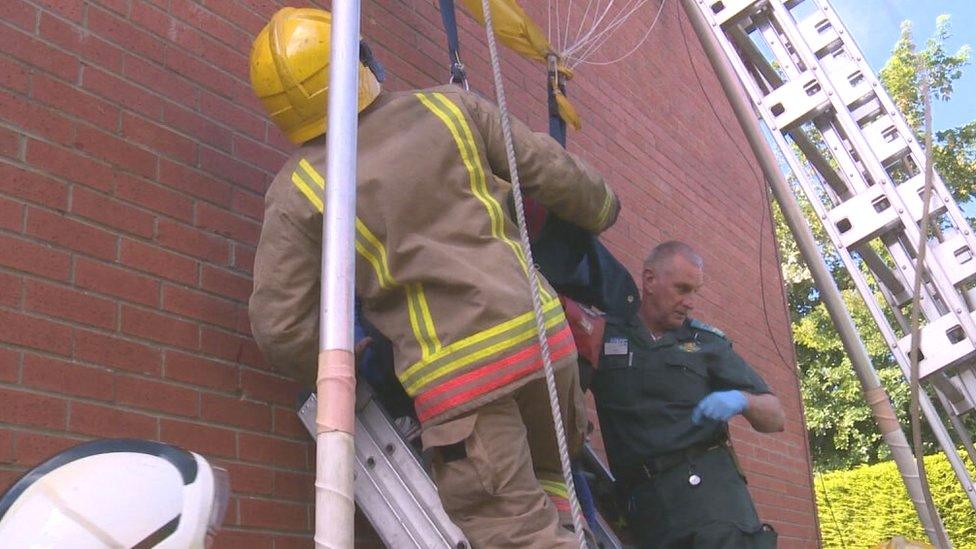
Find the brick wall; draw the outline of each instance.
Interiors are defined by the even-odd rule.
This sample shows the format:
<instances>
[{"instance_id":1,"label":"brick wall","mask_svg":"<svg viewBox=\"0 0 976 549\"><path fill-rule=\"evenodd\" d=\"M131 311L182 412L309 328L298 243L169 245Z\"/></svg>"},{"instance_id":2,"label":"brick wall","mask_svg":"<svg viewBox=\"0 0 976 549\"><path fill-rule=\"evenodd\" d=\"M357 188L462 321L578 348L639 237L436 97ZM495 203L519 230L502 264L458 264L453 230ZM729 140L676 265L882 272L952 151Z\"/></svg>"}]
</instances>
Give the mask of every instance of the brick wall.
<instances>
[{"instance_id":1,"label":"brick wall","mask_svg":"<svg viewBox=\"0 0 976 549\"><path fill-rule=\"evenodd\" d=\"M271 0L3 0L0 27L0 490L57 450L94 437L132 436L171 442L205 454L230 470L234 492L221 547L310 547L313 452L291 409L297 385L268 367L249 335L246 303L262 212L262 194L290 148L249 93L247 56L252 38L279 5ZM569 135L571 147L599 167L622 197L625 212L605 239L635 273L649 247L662 239L680 238L698 245L706 260L707 281L698 316L725 329L780 395L788 414L787 433L761 437L736 421L733 430L761 515L775 525L789 548L817 545L808 454L776 254L758 171L725 99L676 1L671 1L646 44L623 64L582 67L569 89L586 127ZM434 0L386 0L366 3L362 29L389 71L388 89L404 89L444 82L446 74L443 33ZM510 104L515 114L542 132L546 127L543 78L539 67L506 52L503 61ZM482 33L461 15L461 38L474 89L493 95ZM603 57L619 56L642 35L649 16L623 29ZM525 2L544 23L543 3ZM701 74L701 89L689 59Z\"/></svg>"}]
</instances>

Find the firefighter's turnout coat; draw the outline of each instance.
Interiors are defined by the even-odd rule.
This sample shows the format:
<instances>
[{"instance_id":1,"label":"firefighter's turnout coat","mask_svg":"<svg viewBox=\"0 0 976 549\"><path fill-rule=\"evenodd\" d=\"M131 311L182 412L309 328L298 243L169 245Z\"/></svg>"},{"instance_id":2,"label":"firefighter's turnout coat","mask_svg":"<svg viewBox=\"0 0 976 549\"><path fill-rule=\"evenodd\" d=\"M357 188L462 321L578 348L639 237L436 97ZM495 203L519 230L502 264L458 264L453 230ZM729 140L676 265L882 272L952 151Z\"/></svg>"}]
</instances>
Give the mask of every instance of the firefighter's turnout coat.
<instances>
[{"instance_id":1,"label":"firefighter's turnout coat","mask_svg":"<svg viewBox=\"0 0 976 549\"><path fill-rule=\"evenodd\" d=\"M502 395L541 375L541 358L526 272L530 268L522 251L510 206L509 171L497 107L475 95L450 86L415 92L382 93L359 117L356 241L356 291L367 319L394 342L396 375L414 400L419 419L426 424L437 424ZM267 192L264 224L257 252L250 315L254 336L271 363L311 383L317 367L322 217L326 149L323 136L305 144L287 161ZM597 234L612 224L618 215L619 202L598 173L546 135L534 133L513 119L517 163L523 191L559 216ZM540 277L544 315L553 361L575 354L575 347L558 300L549 284Z\"/></svg>"}]
</instances>

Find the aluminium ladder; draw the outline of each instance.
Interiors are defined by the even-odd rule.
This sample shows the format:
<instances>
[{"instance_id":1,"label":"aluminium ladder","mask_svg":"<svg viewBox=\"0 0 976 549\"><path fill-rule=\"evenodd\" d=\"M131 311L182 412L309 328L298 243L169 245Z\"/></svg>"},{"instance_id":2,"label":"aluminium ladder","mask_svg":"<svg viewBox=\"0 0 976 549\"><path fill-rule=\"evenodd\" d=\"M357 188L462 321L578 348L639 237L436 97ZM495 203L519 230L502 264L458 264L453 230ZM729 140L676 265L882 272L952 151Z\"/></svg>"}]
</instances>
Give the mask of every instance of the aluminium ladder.
<instances>
[{"instance_id":1,"label":"aluminium ladder","mask_svg":"<svg viewBox=\"0 0 976 549\"><path fill-rule=\"evenodd\" d=\"M837 15L826 0L694 0L740 80L771 137L820 221L907 380L910 376L910 338L909 318L923 205L924 153L904 118L882 86ZM966 420L974 421L976 402L976 236L937 173L930 206L934 227L927 236L926 261L922 271L920 351L921 402L923 413L974 508L976 504L974 483L956 449L949 427L976 464L976 452ZM933 392L948 420L947 425L925 390Z\"/></svg>"}]
</instances>

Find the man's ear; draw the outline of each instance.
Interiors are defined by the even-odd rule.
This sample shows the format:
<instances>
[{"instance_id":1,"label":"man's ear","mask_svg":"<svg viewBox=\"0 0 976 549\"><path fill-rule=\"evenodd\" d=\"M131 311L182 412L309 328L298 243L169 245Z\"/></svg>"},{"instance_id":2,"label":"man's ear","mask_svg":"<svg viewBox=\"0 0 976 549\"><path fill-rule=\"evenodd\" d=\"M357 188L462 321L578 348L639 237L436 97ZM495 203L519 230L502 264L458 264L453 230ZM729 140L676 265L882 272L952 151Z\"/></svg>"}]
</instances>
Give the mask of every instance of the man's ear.
<instances>
[{"instance_id":1,"label":"man's ear","mask_svg":"<svg viewBox=\"0 0 976 549\"><path fill-rule=\"evenodd\" d=\"M653 268L649 267L643 270L642 275L642 281L644 289L649 288L655 278L655 273Z\"/></svg>"}]
</instances>

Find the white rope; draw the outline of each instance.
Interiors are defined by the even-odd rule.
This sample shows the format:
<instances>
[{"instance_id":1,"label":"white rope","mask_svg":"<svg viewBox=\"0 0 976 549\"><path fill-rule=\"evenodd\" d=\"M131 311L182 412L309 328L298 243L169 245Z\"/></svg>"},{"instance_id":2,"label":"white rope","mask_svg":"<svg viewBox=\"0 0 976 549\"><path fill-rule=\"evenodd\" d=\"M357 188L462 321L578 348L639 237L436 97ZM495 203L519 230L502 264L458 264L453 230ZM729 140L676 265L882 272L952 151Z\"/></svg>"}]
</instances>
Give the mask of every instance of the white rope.
<instances>
[{"instance_id":1,"label":"white rope","mask_svg":"<svg viewBox=\"0 0 976 549\"><path fill-rule=\"evenodd\" d=\"M523 202L516 161L509 115L505 95L489 0L482 0L485 24L496 93L510 174L515 207L522 247L529 266L528 277L543 365L549 396L557 443L563 475L571 508L573 525L582 549L587 547L571 470L565 432L560 410L540 297L538 276L535 268L526 225Z\"/></svg>"},{"instance_id":2,"label":"white rope","mask_svg":"<svg viewBox=\"0 0 976 549\"><path fill-rule=\"evenodd\" d=\"M567 55L571 55L583 48L585 53L575 56L581 60L587 58L602 47L606 42L616 34L617 30L627 22L631 16L646 4L648 0L635 1L633 4L629 4L622 9L620 13L603 29L593 36L585 43L575 45ZM658 13L660 15L660 7Z\"/></svg>"},{"instance_id":3,"label":"white rope","mask_svg":"<svg viewBox=\"0 0 976 549\"><path fill-rule=\"evenodd\" d=\"M654 19L648 29L640 40L631 50L619 57L610 61L597 62L587 61L585 57L573 58L574 63L570 66L574 68L581 63L600 66L613 64L623 60L631 55L639 49L646 42L659 20L666 0L662 0Z\"/></svg>"}]
</instances>

